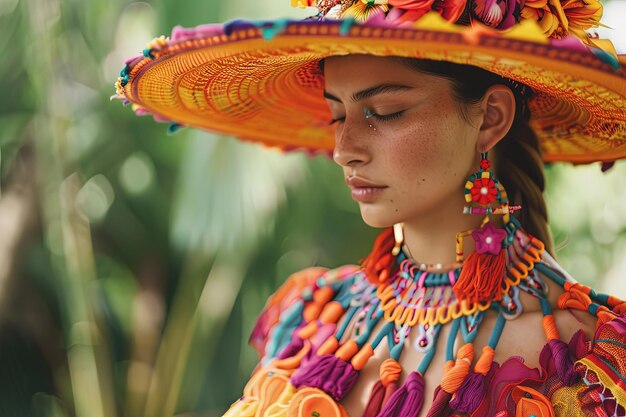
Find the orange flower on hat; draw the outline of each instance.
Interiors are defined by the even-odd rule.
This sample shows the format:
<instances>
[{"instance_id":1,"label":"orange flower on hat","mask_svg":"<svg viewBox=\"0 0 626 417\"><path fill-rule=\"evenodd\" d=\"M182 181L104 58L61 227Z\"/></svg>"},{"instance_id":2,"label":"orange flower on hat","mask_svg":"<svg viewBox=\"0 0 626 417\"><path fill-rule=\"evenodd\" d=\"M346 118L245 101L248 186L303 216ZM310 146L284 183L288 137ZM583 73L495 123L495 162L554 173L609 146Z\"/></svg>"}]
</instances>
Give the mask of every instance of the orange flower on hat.
<instances>
[{"instance_id":1,"label":"orange flower on hat","mask_svg":"<svg viewBox=\"0 0 626 417\"><path fill-rule=\"evenodd\" d=\"M599 0L566 0L562 5L569 23L568 31L580 38L586 38L586 35L584 31L593 27L598 27L603 13L603 7Z\"/></svg>"},{"instance_id":2,"label":"orange flower on hat","mask_svg":"<svg viewBox=\"0 0 626 417\"><path fill-rule=\"evenodd\" d=\"M411 21L415 21L422 17L426 13L433 7L434 0L388 0L388 4L396 8L404 10L405 12L398 20L401 22Z\"/></svg>"},{"instance_id":3,"label":"orange flower on hat","mask_svg":"<svg viewBox=\"0 0 626 417\"><path fill-rule=\"evenodd\" d=\"M521 12L521 19L531 19L536 21L547 36L560 39L569 35L573 35L588 43L587 36L584 30L599 26L603 11L601 3L597 0L526 0L524 7Z\"/></svg>"}]
</instances>

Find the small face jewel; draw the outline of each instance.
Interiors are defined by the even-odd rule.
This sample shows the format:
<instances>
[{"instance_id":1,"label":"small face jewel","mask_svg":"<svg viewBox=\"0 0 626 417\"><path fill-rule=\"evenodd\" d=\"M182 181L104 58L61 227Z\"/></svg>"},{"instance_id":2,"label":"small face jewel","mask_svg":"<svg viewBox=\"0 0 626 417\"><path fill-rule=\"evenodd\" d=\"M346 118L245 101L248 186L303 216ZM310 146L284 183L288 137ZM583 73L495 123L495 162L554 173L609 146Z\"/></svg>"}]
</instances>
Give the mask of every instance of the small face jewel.
<instances>
[{"instance_id":1,"label":"small face jewel","mask_svg":"<svg viewBox=\"0 0 626 417\"><path fill-rule=\"evenodd\" d=\"M374 114L371 110L366 107L364 107L364 114L366 119L369 119L374 116ZM374 131L378 130L373 126L371 122L370 121L369 126L371 129L372 127Z\"/></svg>"}]
</instances>

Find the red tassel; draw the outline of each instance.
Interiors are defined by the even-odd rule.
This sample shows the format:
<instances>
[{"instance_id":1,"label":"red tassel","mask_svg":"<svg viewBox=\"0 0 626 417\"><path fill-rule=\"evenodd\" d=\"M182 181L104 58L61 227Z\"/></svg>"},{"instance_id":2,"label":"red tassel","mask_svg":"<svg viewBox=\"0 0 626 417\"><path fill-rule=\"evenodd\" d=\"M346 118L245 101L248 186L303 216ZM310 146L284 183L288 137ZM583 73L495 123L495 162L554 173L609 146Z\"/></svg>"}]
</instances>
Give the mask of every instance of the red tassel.
<instances>
[{"instance_id":1,"label":"red tassel","mask_svg":"<svg viewBox=\"0 0 626 417\"><path fill-rule=\"evenodd\" d=\"M465 299L471 302L498 301L502 300L501 286L505 275L506 265L506 257L504 249L496 255L485 253L480 254L476 252L471 253L464 262L461 272L453 288L453 290L458 299Z\"/></svg>"},{"instance_id":2,"label":"red tassel","mask_svg":"<svg viewBox=\"0 0 626 417\"><path fill-rule=\"evenodd\" d=\"M435 390L432 404L429 410L428 409L427 417L446 417L450 416L453 412L450 407L449 404L454 394L451 394L442 389L439 385Z\"/></svg>"},{"instance_id":3,"label":"red tassel","mask_svg":"<svg viewBox=\"0 0 626 417\"><path fill-rule=\"evenodd\" d=\"M387 385L386 385L381 407L385 405L389 399L395 392L398 388L398 384L395 382L391 382Z\"/></svg>"},{"instance_id":4,"label":"red tassel","mask_svg":"<svg viewBox=\"0 0 626 417\"><path fill-rule=\"evenodd\" d=\"M379 380L374 386L370 394L369 400L366 408L363 414L363 417L376 417L380 410L385 393L385 388Z\"/></svg>"},{"instance_id":5,"label":"red tassel","mask_svg":"<svg viewBox=\"0 0 626 417\"><path fill-rule=\"evenodd\" d=\"M381 363L379 371L380 373L380 379L373 388L364 414L364 417L377 416L380 411L397 389L397 382L402 372L402 367L395 359L389 358Z\"/></svg>"},{"instance_id":6,"label":"red tassel","mask_svg":"<svg viewBox=\"0 0 626 417\"><path fill-rule=\"evenodd\" d=\"M378 235L376 239L372 250L368 256L360 261L369 281L377 285L387 281L397 271L396 258L391 253L395 245L395 240L393 228L387 228Z\"/></svg>"}]
</instances>

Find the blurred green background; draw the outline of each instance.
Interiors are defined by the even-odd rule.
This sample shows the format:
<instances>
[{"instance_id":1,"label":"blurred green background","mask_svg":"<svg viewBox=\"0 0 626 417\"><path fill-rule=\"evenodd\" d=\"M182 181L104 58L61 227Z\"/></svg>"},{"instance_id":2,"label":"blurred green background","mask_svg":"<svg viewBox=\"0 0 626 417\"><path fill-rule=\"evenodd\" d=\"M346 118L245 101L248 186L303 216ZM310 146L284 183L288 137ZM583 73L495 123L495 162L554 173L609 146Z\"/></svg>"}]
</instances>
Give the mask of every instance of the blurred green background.
<instances>
[{"instance_id":1,"label":"blurred green background","mask_svg":"<svg viewBox=\"0 0 626 417\"><path fill-rule=\"evenodd\" d=\"M290 273L312 265L331 267L355 262L367 253L376 232L365 226L342 181L341 171L329 159L290 155L188 129L173 136L166 135L166 125L135 116L131 109L109 100L124 59L137 55L154 36L168 33L175 24L189 26L241 17L308 16L310 11L289 8L289 0L260 1L246 0L180 2L172 0L134 2L119 0L0 0L0 94L0 417L39 416L111 417L218 416L237 398L258 358L246 341L254 321L267 298ZM626 164L620 163L603 175L598 164L576 167L561 164L547 167L551 225L560 261L579 281L626 298Z\"/></svg>"}]
</instances>

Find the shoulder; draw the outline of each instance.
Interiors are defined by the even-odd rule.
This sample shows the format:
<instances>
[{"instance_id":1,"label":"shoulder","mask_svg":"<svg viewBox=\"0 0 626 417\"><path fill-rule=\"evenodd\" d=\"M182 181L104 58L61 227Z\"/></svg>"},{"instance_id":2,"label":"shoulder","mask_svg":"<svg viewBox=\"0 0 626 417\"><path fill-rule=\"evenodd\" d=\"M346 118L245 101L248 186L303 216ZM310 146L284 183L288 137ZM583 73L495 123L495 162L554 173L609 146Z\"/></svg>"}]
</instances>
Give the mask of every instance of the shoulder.
<instances>
[{"instance_id":1,"label":"shoulder","mask_svg":"<svg viewBox=\"0 0 626 417\"><path fill-rule=\"evenodd\" d=\"M320 267L310 267L291 274L285 281L267 300L265 306L257 318L249 338L248 343L257 350L260 359L267 360L276 356L289 343L293 331L308 321L305 307L309 307L309 311L316 304L323 304L331 300L333 294L343 285L351 280L361 271L361 267L356 265L346 265L331 269Z\"/></svg>"},{"instance_id":2,"label":"shoulder","mask_svg":"<svg viewBox=\"0 0 626 417\"><path fill-rule=\"evenodd\" d=\"M612 416L616 406L626 408L626 303L615 296L600 293L578 282L548 254L544 253L536 268L544 278L557 284L558 293L556 295L554 315L563 340L568 342L569 356L574 369L580 378L578 383L562 388L562 393L575 391L579 406L587 410L602 410ZM557 395L552 397L552 403L559 406L561 397ZM557 355L554 369L558 370L563 364Z\"/></svg>"}]
</instances>

